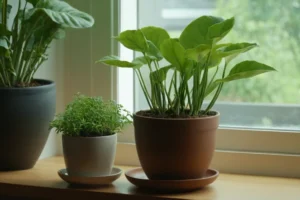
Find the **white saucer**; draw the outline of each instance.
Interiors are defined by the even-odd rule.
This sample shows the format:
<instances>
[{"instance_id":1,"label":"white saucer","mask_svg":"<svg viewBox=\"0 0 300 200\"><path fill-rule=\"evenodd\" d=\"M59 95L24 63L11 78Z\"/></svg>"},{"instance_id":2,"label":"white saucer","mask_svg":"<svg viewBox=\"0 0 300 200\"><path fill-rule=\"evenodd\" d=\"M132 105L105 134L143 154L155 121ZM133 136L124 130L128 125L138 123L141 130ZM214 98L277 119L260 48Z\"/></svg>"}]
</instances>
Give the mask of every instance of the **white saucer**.
<instances>
[{"instance_id":1,"label":"white saucer","mask_svg":"<svg viewBox=\"0 0 300 200\"><path fill-rule=\"evenodd\" d=\"M85 185L98 186L111 184L114 181L119 178L122 173L122 171L120 168L114 167L113 168L111 174L106 176L94 177L73 176L69 176L66 169L62 169L58 171L58 175L65 181L71 184L81 185Z\"/></svg>"}]
</instances>

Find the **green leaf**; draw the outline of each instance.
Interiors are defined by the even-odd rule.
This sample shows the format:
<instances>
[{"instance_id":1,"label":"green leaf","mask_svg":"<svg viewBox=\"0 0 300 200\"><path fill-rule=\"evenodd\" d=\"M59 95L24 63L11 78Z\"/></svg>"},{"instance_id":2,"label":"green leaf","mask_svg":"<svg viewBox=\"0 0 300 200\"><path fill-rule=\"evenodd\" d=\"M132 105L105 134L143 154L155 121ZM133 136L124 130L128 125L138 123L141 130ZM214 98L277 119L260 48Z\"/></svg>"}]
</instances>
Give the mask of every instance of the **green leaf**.
<instances>
[{"instance_id":1,"label":"green leaf","mask_svg":"<svg viewBox=\"0 0 300 200\"><path fill-rule=\"evenodd\" d=\"M34 8L40 0L25 0L28 2L32 4Z\"/></svg>"},{"instance_id":2,"label":"green leaf","mask_svg":"<svg viewBox=\"0 0 300 200\"><path fill-rule=\"evenodd\" d=\"M0 36L11 36L12 34L12 32L8 30L6 26L4 24L0 24Z\"/></svg>"},{"instance_id":3,"label":"green leaf","mask_svg":"<svg viewBox=\"0 0 300 200\"><path fill-rule=\"evenodd\" d=\"M136 69L140 68L143 64L139 62L135 61L137 62L133 62L123 61L118 58L120 57L114 56L106 56L100 59L101 60L96 61L96 63L100 63L98 62L111 66L113 66L125 68L132 68Z\"/></svg>"},{"instance_id":4,"label":"green leaf","mask_svg":"<svg viewBox=\"0 0 300 200\"><path fill-rule=\"evenodd\" d=\"M94 22L94 21L93 17L86 13L80 11L74 8L67 3L63 1L57 0L41 0L36 3L35 8L29 9L25 16L25 20L31 20L41 18L44 16L46 16L52 20L54 22L66 28L87 28L93 26Z\"/></svg>"},{"instance_id":5,"label":"green leaf","mask_svg":"<svg viewBox=\"0 0 300 200\"><path fill-rule=\"evenodd\" d=\"M239 63L233 67L228 75L228 76L223 79L216 80L216 82L227 82L240 79L248 78L264 73L272 71L276 71L275 69L267 65L254 61L244 61L240 63Z\"/></svg>"},{"instance_id":6,"label":"green leaf","mask_svg":"<svg viewBox=\"0 0 300 200\"><path fill-rule=\"evenodd\" d=\"M9 42L7 38L8 37L2 36L0 36L0 47L5 49L6 50L10 49L9 48Z\"/></svg>"},{"instance_id":7,"label":"green leaf","mask_svg":"<svg viewBox=\"0 0 300 200\"><path fill-rule=\"evenodd\" d=\"M193 75L193 71L195 68L195 66L197 66L196 62L192 60L188 60L187 58L184 68L181 71L181 72L184 76L187 79L185 80L189 80Z\"/></svg>"},{"instance_id":8,"label":"green leaf","mask_svg":"<svg viewBox=\"0 0 300 200\"><path fill-rule=\"evenodd\" d=\"M219 41L226 36L233 27L234 23L234 18L229 18L231 19L228 19L219 23L215 24L210 27L209 26L208 33L208 38L212 39L216 42Z\"/></svg>"},{"instance_id":9,"label":"green leaf","mask_svg":"<svg viewBox=\"0 0 300 200\"><path fill-rule=\"evenodd\" d=\"M200 45L196 47L191 49L187 49L186 52L186 57L193 60L197 62L201 59L203 59L208 54L210 50L210 46L203 44Z\"/></svg>"},{"instance_id":10,"label":"green leaf","mask_svg":"<svg viewBox=\"0 0 300 200\"><path fill-rule=\"evenodd\" d=\"M150 76L151 80L157 83L159 83L166 80L168 71L173 68L175 67L171 65L169 65L164 67L163 67L158 70L155 71L150 73Z\"/></svg>"},{"instance_id":11,"label":"green leaf","mask_svg":"<svg viewBox=\"0 0 300 200\"><path fill-rule=\"evenodd\" d=\"M159 61L163 59L163 57L161 53L157 47L150 41L147 41L148 45L148 50L146 51L146 55L150 57L153 60L157 60Z\"/></svg>"},{"instance_id":12,"label":"green leaf","mask_svg":"<svg viewBox=\"0 0 300 200\"><path fill-rule=\"evenodd\" d=\"M147 58L143 56L139 56L141 57L137 57L131 62L134 63L138 63L144 65L148 63L147 60ZM149 57L148 59L150 59Z\"/></svg>"},{"instance_id":13,"label":"green leaf","mask_svg":"<svg viewBox=\"0 0 300 200\"><path fill-rule=\"evenodd\" d=\"M196 47L202 44L204 44L211 45L213 41L212 39L207 37L208 32L209 28L213 25L225 21L221 18L210 16L203 16L199 18L198 18L190 23L183 31L181 34L179 39L181 44L187 49L195 48Z\"/></svg>"},{"instance_id":14,"label":"green leaf","mask_svg":"<svg viewBox=\"0 0 300 200\"><path fill-rule=\"evenodd\" d=\"M159 50L160 46L164 40L169 39L170 37L168 33L165 29L159 27L149 26L141 29L142 32L147 40L151 41Z\"/></svg>"},{"instance_id":15,"label":"green leaf","mask_svg":"<svg viewBox=\"0 0 300 200\"><path fill-rule=\"evenodd\" d=\"M212 82L207 88L205 92L205 97L206 97L212 92L219 86L220 82Z\"/></svg>"},{"instance_id":16,"label":"green leaf","mask_svg":"<svg viewBox=\"0 0 300 200\"><path fill-rule=\"evenodd\" d=\"M148 48L148 44L145 37L141 31L142 30L126 30L128 31L121 32L119 36L115 37L119 42L129 49L136 51L145 52L146 52Z\"/></svg>"},{"instance_id":17,"label":"green leaf","mask_svg":"<svg viewBox=\"0 0 300 200\"><path fill-rule=\"evenodd\" d=\"M173 65L180 70L184 67L185 63L185 50L183 46L177 41L173 39L167 39L161 44L160 49L161 47L161 52L165 59Z\"/></svg>"},{"instance_id":18,"label":"green leaf","mask_svg":"<svg viewBox=\"0 0 300 200\"><path fill-rule=\"evenodd\" d=\"M216 66L219 65L223 58L219 55L215 53L212 53L210 60L209 64L208 62L208 67L211 68Z\"/></svg>"},{"instance_id":19,"label":"green leaf","mask_svg":"<svg viewBox=\"0 0 300 200\"><path fill-rule=\"evenodd\" d=\"M229 62L240 54L248 51L258 46L256 43L237 43L235 44L228 44L225 46L217 50L217 52L220 56L225 57L226 57L226 61L227 63Z\"/></svg>"}]
</instances>

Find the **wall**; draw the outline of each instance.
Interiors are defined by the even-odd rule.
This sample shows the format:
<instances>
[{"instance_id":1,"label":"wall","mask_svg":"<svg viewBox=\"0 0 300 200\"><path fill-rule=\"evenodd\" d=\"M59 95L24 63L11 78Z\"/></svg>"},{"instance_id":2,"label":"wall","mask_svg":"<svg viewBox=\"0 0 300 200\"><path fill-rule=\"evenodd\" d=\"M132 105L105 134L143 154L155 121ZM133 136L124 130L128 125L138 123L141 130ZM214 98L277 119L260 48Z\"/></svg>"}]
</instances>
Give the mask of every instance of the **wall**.
<instances>
[{"instance_id":1,"label":"wall","mask_svg":"<svg viewBox=\"0 0 300 200\"><path fill-rule=\"evenodd\" d=\"M64 64L64 40L58 40L54 41L48 51L49 58L40 68L34 78L38 78L49 79L55 81L56 85L57 94L56 99L57 104L56 107L56 113L62 112L64 109L64 69L65 65ZM48 140L44 149L40 157L40 159L44 158L58 154L61 150L60 151L61 145L61 139L60 135L58 135L52 130L49 136Z\"/></svg>"}]
</instances>

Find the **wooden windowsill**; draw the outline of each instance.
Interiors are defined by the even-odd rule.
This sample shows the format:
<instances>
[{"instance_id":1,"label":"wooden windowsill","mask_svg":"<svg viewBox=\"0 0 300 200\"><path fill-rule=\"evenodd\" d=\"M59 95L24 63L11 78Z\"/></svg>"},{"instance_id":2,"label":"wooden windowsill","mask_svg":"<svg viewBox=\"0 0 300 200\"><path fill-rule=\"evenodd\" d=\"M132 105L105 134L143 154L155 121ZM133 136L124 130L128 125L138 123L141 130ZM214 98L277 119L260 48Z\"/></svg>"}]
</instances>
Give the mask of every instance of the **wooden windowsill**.
<instances>
[{"instance_id":1,"label":"wooden windowsill","mask_svg":"<svg viewBox=\"0 0 300 200\"><path fill-rule=\"evenodd\" d=\"M0 196L25 197L35 199L102 199L108 200L111 199L146 199L181 199L214 200L270 200L268 199L277 200L287 199L290 200L300 200L300 179L293 179L269 177L250 176L226 174L221 174L215 182L209 186L203 189L189 193L177 194L152 194L138 189L126 180L124 174L118 179L112 185L97 189L81 188L75 188L70 186L57 175L57 171L65 167L62 157L53 157L38 161L35 167L29 170L8 172L0 172ZM120 167L125 171L131 167Z\"/></svg>"}]
</instances>

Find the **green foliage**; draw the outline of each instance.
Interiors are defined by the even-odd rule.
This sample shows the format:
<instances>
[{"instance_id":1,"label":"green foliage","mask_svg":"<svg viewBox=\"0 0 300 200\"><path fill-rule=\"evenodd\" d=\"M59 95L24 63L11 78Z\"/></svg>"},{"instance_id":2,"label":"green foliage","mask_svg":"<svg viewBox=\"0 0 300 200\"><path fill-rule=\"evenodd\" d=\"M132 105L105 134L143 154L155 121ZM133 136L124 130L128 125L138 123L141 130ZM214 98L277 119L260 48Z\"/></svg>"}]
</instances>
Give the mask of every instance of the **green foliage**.
<instances>
[{"instance_id":1,"label":"green foliage","mask_svg":"<svg viewBox=\"0 0 300 200\"><path fill-rule=\"evenodd\" d=\"M249 52L241 55L232 62L231 65L244 60L248 60L254 58L258 61L275 67L279 73L269 73L261 75L251 79L234 81L224 85L219 100L220 101L262 103L283 104L299 104L300 94L299 90L300 86L299 75L300 77L300 22L300 0L285 1L283 0L216 0L215 10L212 12L216 15L221 15L225 17L236 16L236 24L228 36L223 40L226 42L232 42L237 40L238 37L240 41L254 41L258 43L261 48L255 48Z\"/></svg>"},{"instance_id":2,"label":"green foliage","mask_svg":"<svg viewBox=\"0 0 300 200\"><path fill-rule=\"evenodd\" d=\"M50 127L55 128L57 132L62 132L63 135L76 136L88 137L99 136L111 135L116 133L120 131L125 125L131 123L131 116L127 110L123 109L122 105L118 104L113 101L105 101L100 97L89 97L82 95L78 94L75 98L71 103L67 105L65 112L56 116L56 119L51 122Z\"/></svg>"},{"instance_id":3,"label":"green foliage","mask_svg":"<svg viewBox=\"0 0 300 200\"><path fill-rule=\"evenodd\" d=\"M238 63L227 73L230 62L240 54L248 51L257 46L255 43L219 43L232 29L235 21L234 18L224 19L218 17L208 16L203 16L194 20L184 29L179 38L170 38L166 31L161 28L151 26L136 30L130 30L122 32L117 38L124 46L132 50L141 52L145 61L140 63L149 68L150 89L145 83L145 78L141 71L141 67L132 64L137 61L129 62L113 59L109 60L107 56L98 61L108 65L124 67L123 63L126 62L126 67L133 68L140 82L141 87L143 91L152 113L161 116L185 116L187 112L191 116L207 115L219 96L224 83L235 80L249 78L266 72L275 71L275 69L267 65L251 60L245 61ZM208 107L203 108L204 98L214 92ZM160 66L160 60L163 58L171 64L167 66ZM171 72L171 81L167 83L166 78ZM217 72L221 69L221 75ZM190 88L190 82L192 82L192 87Z\"/></svg>"},{"instance_id":4,"label":"green foliage","mask_svg":"<svg viewBox=\"0 0 300 200\"><path fill-rule=\"evenodd\" d=\"M18 12L14 18L12 27L7 27L7 18L6 14L7 6L7 0L4 0L1 4L3 21L0 25L0 86L5 87L29 86L33 80L34 75L44 61L46 61L48 56L46 52L53 39L62 39L65 35L64 28L86 28L91 27L94 23L94 19L89 15L74 8L64 1L56 0L26 0L25 8L21 6L21 0L19 0ZM32 5L32 8L28 8L28 3Z\"/></svg>"}]
</instances>

